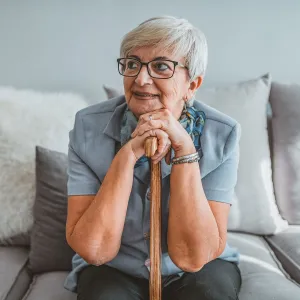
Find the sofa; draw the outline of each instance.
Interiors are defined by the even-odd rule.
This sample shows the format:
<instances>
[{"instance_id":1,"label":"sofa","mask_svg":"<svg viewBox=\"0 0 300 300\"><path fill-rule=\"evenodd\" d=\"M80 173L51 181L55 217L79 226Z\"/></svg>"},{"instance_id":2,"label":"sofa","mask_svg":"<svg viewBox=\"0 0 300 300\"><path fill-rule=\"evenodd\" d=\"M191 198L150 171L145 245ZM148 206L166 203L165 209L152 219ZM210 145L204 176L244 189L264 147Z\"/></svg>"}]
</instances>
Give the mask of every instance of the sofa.
<instances>
[{"instance_id":1,"label":"sofa","mask_svg":"<svg viewBox=\"0 0 300 300\"><path fill-rule=\"evenodd\" d=\"M240 162L238 172L238 179L228 221L228 243L240 251L240 266L242 277L242 284L239 296L240 300L300 300L300 85L273 81L269 73L257 78L217 87L204 87L199 89L196 99L205 103L235 118L242 125L242 136L240 142ZM0 300L69 300L76 299L76 294L65 289L64 284L66 277L72 266L71 260L75 252L68 245L65 238L65 226L67 211L67 166L68 134L73 125L76 112L90 104L83 96L72 93L54 93L29 90L19 90L12 87L0 87L0 287ZM104 86L109 99L115 97L122 93L121 89Z\"/></svg>"}]
</instances>

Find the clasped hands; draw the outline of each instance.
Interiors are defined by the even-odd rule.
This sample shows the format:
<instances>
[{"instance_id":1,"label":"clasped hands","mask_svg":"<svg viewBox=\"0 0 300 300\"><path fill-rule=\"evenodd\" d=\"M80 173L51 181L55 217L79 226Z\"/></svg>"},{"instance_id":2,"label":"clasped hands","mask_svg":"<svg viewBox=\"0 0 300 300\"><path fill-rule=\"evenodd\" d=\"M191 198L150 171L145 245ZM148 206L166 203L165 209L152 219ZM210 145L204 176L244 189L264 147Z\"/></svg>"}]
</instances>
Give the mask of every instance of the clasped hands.
<instances>
[{"instance_id":1,"label":"clasped hands","mask_svg":"<svg viewBox=\"0 0 300 300\"><path fill-rule=\"evenodd\" d=\"M145 154L144 145L145 139L152 135L158 138L158 147L156 152L151 158L154 163L157 163L165 157L166 163L170 164L171 148L173 148L176 157L192 153L196 151L192 140L187 132L176 118L172 114L168 109L160 109L141 115L136 128L131 135L132 138L129 142L136 158L138 159Z\"/></svg>"}]
</instances>

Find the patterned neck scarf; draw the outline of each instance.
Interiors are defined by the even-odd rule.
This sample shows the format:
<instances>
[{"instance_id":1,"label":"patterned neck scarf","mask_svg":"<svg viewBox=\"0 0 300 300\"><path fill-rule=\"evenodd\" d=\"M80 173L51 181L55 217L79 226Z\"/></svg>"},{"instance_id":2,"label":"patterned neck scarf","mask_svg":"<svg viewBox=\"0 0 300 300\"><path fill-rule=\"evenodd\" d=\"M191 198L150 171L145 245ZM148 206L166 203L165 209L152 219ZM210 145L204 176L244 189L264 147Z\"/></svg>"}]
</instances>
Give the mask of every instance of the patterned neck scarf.
<instances>
[{"instance_id":1,"label":"patterned neck scarf","mask_svg":"<svg viewBox=\"0 0 300 300\"><path fill-rule=\"evenodd\" d=\"M196 110L193 106L187 107L186 104L179 119L180 124L183 126L190 136L194 144L197 151L201 148L200 138L202 134L206 118L205 113L201 111ZM124 113L122 121L121 134L121 146L122 146L131 139L131 135L137 126L138 120L132 112L127 107ZM148 160L147 156L143 156L135 163L135 168L139 166Z\"/></svg>"}]
</instances>

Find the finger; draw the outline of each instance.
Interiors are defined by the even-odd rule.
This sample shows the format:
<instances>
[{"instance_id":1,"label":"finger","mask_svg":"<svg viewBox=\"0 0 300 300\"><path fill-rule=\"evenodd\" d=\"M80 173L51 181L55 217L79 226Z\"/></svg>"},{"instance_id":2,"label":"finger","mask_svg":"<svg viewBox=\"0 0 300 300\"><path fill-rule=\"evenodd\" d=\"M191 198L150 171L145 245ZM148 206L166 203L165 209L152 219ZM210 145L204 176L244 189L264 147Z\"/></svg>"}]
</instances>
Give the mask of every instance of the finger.
<instances>
[{"instance_id":1,"label":"finger","mask_svg":"<svg viewBox=\"0 0 300 300\"><path fill-rule=\"evenodd\" d=\"M157 150L153 156L151 158L154 160L158 159L162 159L166 154L166 150L168 146L167 147L168 143L168 140L160 140L159 143Z\"/></svg>"},{"instance_id":2,"label":"finger","mask_svg":"<svg viewBox=\"0 0 300 300\"><path fill-rule=\"evenodd\" d=\"M163 152L165 148L168 143L169 138L168 137L167 133L161 130L155 130L156 135L158 139L158 145L157 150L155 154L157 156L158 156L163 153Z\"/></svg>"},{"instance_id":3,"label":"finger","mask_svg":"<svg viewBox=\"0 0 300 300\"><path fill-rule=\"evenodd\" d=\"M153 157L151 158L154 163L158 163L159 162L166 156L167 152L168 151L164 151L164 152L154 159Z\"/></svg>"},{"instance_id":4,"label":"finger","mask_svg":"<svg viewBox=\"0 0 300 300\"><path fill-rule=\"evenodd\" d=\"M161 115L157 115L156 112L161 112L158 110L144 114L139 117L138 123L135 129L135 131L142 125L152 120L156 120L163 119L159 116Z\"/></svg>"},{"instance_id":5,"label":"finger","mask_svg":"<svg viewBox=\"0 0 300 300\"><path fill-rule=\"evenodd\" d=\"M140 118L138 121L137 125L134 130L133 132L134 132L139 129L139 127L145 123L145 121L144 120ZM133 137L132 133L131 136Z\"/></svg>"},{"instance_id":6,"label":"finger","mask_svg":"<svg viewBox=\"0 0 300 300\"><path fill-rule=\"evenodd\" d=\"M149 121L150 119L150 115L152 120L160 119L164 119L170 115L171 115L171 113L168 109L164 108L160 108L162 109L155 110L151 112L141 115L140 118L142 120L145 122Z\"/></svg>"},{"instance_id":7,"label":"finger","mask_svg":"<svg viewBox=\"0 0 300 300\"><path fill-rule=\"evenodd\" d=\"M152 121L147 121L147 122L137 127L136 128L132 134L132 138L136 137L138 135L142 135L147 131L155 129L159 129L164 130L164 122L161 120L150 120Z\"/></svg>"},{"instance_id":8,"label":"finger","mask_svg":"<svg viewBox=\"0 0 300 300\"><path fill-rule=\"evenodd\" d=\"M162 146L164 143L164 147L163 149L159 154L159 152L155 154L152 158L153 161L156 162L160 161L165 157L169 150L171 145L171 142L168 138L166 142L162 142Z\"/></svg>"},{"instance_id":9,"label":"finger","mask_svg":"<svg viewBox=\"0 0 300 300\"><path fill-rule=\"evenodd\" d=\"M161 156L165 149L167 144L169 143L168 135L164 132L160 130L153 130L158 140L158 144L157 149L155 152L155 154L150 158L154 159L159 158L157 157ZM148 132L150 132L149 130Z\"/></svg>"}]
</instances>

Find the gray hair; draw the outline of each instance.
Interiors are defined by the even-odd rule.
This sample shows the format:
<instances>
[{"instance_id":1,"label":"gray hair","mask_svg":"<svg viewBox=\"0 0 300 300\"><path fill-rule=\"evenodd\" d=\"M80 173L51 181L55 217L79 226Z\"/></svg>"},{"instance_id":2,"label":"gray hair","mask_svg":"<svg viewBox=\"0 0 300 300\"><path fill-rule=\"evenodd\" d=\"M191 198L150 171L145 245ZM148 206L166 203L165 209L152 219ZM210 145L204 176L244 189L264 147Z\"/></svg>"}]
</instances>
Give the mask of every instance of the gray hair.
<instances>
[{"instance_id":1,"label":"gray hair","mask_svg":"<svg viewBox=\"0 0 300 300\"><path fill-rule=\"evenodd\" d=\"M136 48L147 46L154 46L169 51L175 55L179 55L185 57L185 65L188 67L190 79L192 81L199 76L204 76L207 65L207 58L208 54L206 37L202 31L195 27L185 19L178 18L171 16L162 16L149 19L145 21L125 35L121 43L120 52L120 57L126 57L130 51Z\"/></svg>"}]
</instances>

